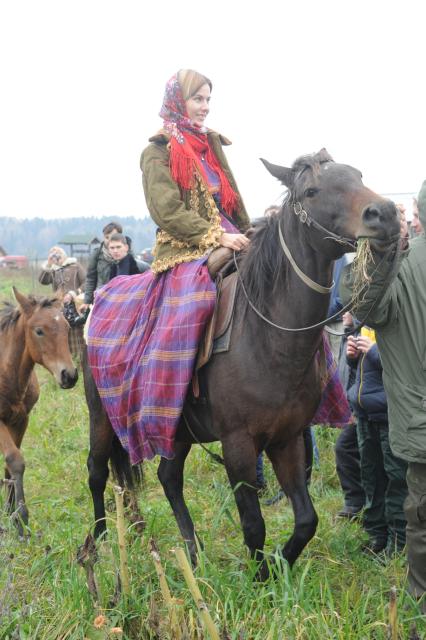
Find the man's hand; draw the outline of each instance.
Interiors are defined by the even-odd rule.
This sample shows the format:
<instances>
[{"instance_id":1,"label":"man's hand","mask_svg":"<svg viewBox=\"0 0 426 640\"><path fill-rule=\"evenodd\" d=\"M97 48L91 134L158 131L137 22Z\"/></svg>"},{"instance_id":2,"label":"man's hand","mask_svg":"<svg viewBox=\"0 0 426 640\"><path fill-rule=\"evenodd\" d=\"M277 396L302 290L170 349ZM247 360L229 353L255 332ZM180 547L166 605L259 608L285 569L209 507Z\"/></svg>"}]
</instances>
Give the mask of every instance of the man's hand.
<instances>
[{"instance_id":1,"label":"man's hand","mask_svg":"<svg viewBox=\"0 0 426 640\"><path fill-rule=\"evenodd\" d=\"M359 336L356 340L357 345L357 349L362 353L367 353L373 345L374 343L375 342L368 337L366 336Z\"/></svg>"},{"instance_id":2,"label":"man's hand","mask_svg":"<svg viewBox=\"0 0 426 640\"><path fill-rule=\"evenodd\" d=\"M354 336L350 335L347 339L346 348L346 353L348 357L353 358L357 358L359 355L357 344L357 340Z\"/></svg>"}]
</instances>

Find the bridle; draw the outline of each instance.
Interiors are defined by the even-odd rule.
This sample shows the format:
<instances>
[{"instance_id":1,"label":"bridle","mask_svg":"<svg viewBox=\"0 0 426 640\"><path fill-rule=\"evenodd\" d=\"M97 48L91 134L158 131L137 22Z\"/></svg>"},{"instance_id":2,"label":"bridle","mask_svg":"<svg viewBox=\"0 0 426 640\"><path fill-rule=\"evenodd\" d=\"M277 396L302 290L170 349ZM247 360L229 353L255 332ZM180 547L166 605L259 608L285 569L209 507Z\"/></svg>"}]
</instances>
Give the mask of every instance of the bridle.
<instances>
[{"instance_id":1,"label":"bridle","mask_svg":"<svg viewBox=\"0 0 426 640\"><path fill-rule=\"evenodd\" d=\"M347 305L331 316L320 322L306 327L298 328L290 328L281 326L275 323L262 314L255 306L250 299L243 281L234 249L233 256L233 260L242 290L247 302L253 311L265 322L278 330L290 332L299 332L316 329L324 326L340 317L344 312L352 309L354 305L352 298ZM299 201L293 202L288 205L292 205L293 211L301 223L325 233L323 240L332 240L343 245L348 245L354 250L356 250L357 244L357 240L341 236L327 229L308 214ZM278 233L281 246L294 271L305 284L318 293L323 294L329 294L335 285L334 280L331 285L326 287L315 282L300 269L292 256L289 248L285 241L282 231L280 221L278 221ZM382 263L387 257L392 248L390 247L374 270L372 276L378 270ZM376 299L357 329L364 324L378 300ZM361 295L370 287L367 281L361 288L357 295ZM333 331L333 335L345 335L345 333L338 333Z\"/></svg>"},{"instance_id":2,"label":"bridle","mask_svg":"<svg viewBox=\"0 0 426 640\"><path fill-rule=\"evenodd\" d=\"M325 233L323 240L331 239L343 245L349 245L354 250L356 249L357 241L347 237L339 235L326 228L310 216L299 201L295 201L289 204L292 205L294 213L301 223Z\"/></svg>"}]
</instances>

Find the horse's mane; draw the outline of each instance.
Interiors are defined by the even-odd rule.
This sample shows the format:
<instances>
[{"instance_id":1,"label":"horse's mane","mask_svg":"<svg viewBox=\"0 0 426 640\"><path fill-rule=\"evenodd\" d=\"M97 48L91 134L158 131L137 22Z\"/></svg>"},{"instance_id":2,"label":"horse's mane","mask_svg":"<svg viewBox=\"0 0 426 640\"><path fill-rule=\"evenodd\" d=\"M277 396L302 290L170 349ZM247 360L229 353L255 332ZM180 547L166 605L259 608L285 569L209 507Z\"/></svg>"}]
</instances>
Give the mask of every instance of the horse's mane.
<instances>
[{"instance_id":1,"label":"horse's mane","mask_svg":"<svg viewBox=\"0 0 426 640\"><path fill-rule=\"evenodd\" d=\"M292 168L295 175L298 174L300 175L305 169L310 168L315 176L319 170L321 165L327 162L334 162L333 159L328 152L324 148L318 152L314 154L301 156L293 163Z\"/></svg>"},{"instance_id":2,"label":"horse's mane","mask_svg":"<svg viewBox=\"0 0 426 640\"><path fill-rule=\"evenodd\" d=\"M279 241L279 227L280 221L286 213L285 211L293 199L290 186L280 209L269 216L254 221L254 231L250 237L251 241L249 250L241 256L240 268L244 285L251 302L261 311L265 311L265 305L268 293L273 292L279 284L285 282L288 269L288 263ZM306 155L298 157L291 167L294 179L302 174L306 169L310 169L315 177L321 165L327 162L333 162L332 158L324 148L313 155Z\"/></svg>"},{"instance_id":3,"label":"horse's mane","mask_svg":"<svg viewBox=\"0 0 426 640\"><path fill-rule=\"evenodd\" d=\"M280 210L267 217L255 221L249 249L246 253L241 255L240 269L243 283L251 302L261 311L265 311L265 304L268 292L275 288L278 282L287 275L287 260L279 244L278 235L278 229L283 210L286 204L287 199Z\"/></svg>"},{"instance_id":4,"label":"horse's mane","mask_svg":"<svg viewBox=\"0 0 426 640\"><path fill-rule=\"evenodd\" d=\"M7 301L0 301L0 330L3 331L14 325L21 315L21 311L19 307ZM52 298L37 296L31 294L26 297L33 307L39 306L41 308L51 308L57 301L56 297Z\"/></svg>"}]
</instances>

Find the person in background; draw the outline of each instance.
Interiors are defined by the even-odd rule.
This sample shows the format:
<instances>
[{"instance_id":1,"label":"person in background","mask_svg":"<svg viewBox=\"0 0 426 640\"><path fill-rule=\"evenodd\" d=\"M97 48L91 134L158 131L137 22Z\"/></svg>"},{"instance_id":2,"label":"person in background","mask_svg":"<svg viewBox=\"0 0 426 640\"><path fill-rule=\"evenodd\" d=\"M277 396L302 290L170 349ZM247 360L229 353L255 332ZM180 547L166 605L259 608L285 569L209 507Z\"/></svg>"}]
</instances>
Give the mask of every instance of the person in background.
<instances>
[{"instance_id":1,"label":"person in background","mask_svg":"<svg viewBox=\"0 0 426 640\"><path fill-rule=\"evenodd\" d=\"M356 519L361 513L365 503L365 492L361 481L360 458L357 435L356 421L354 420L343 427L336 441L335 450L336 470L341 486L344 498L343 507L336 513L337 517L344 518L351 520ZM348 365L346 353L346 345L349 334L355 327L351 312L344 312L342 319L345 334L342 338L338 364L339 377L343 387L348 395L350 388L354 385L356 377L356 368Z\"/></svg>"},{"instance_id":2,"label":"person in background","mask_svg":"<svg viewBox=\"0 0 426 640\"><path fill-rule=\"evenodd\" d=\"M280 207L277 205L270 205L270 206L266 208L263 215L265 216L263 217L268 217L272 215L276 214L280 211Z\"/></svg>"},{"instance_id":3,"label":"person in background","mask_svg":"<svg viewBox=\"0 0 426 640\"><path fill-rule=\"evenodd\" d=\"M61 247L55 246L49 250L47 261L43 263L41 272L39 276L40 284L47 285L51 284L54 292L64 296L70 291L79 291L84 288L86 274L84 269L77 261L76 257L68 257L65 251ZM84 345L83 332L82 326L71 326L69 333L69 346L72 355L80 359Z\"/></svg>"},{"instance_id":4,"label":"person in background","mask_svg":"<svg viewBox=\"0 0 426 640\"><path fill-rule=\"evenodd\" d=\"M335 261L333 272L333 279L334 285L331 294L330 302L327 314L328 319L334 316L337 316L326 325L332 331L328 331L326 329L335 361L338 363L343 331L343 323L341 311L343 306L339 294L340 279L343 268L348 264L348 259L345 253L342 257Z\"/></svg>"},{"instance_id":5,"label":"person in background","mask_svg":"<svg viewBox=\"0 0 426 640\"><path fill-rule=\"evenodd\" d=\"M418 206L417 198L413 198L412 217L410 228L414 234L414 235L418 235L422 233L423 233L423 226L421 222L420 222Z\"/></svg>"},{"instance_id":6,"label":"person in background","mask_svg":"<svg viewBox=\"0 0 426 640\"><path fill-rule=\"evenodd\" d=\"M84 303L84 310L93 303L94 295L94 291L105 284L110 280L110 272L113 259L108 250L108 243L111 237L115 233L123 233L122 227L119 223L112 221L103 227L103 240L100 246L92 252L89 260L85 290Z\"/></svg>"},{"instance_id":7,"label":"person in background","mask_svg":"<svg viewBox=\"0 0 426 640\"><path fill-rule=\"evenodd\" d=\"M136 259L129 251L129 247L127 239L122 233L114 233L110 238L108 244L108 250L113 260L112 264L110 266L109 280L117 276L126 275L133 275L147 271L151 266L145 262Z\"/></svg>"},{"instance_id":8,"label":"person in background","mask_svg":"<svg viewBox=\"0 0 426 640\"><path fill-rule=\"evenodd\" d=\"M70 290L78 291L83 289L85 284L86 274L84 269L77 261L76 257L68 257L64 249L58 246L53 246L49 251L47 260L42 264L41 271L39 275L39 282L44 285L52 285L53 292L65 294Z\"/></svg>"},{"instance_id":9,"label":"person in background","mask_svg":"<svg viewBox=\"0 0 426 640\"><path fill-rule=\"evenodd\" d=\"M426 269L426 237L422 233L409 242L406 219L400 216L400 241L392 240L385 254L373 245L373 262L367 265L368 289L356 305L356 313L361 319L369 313L369 325L374 327L383 367L383 380L388 400L390 445L394 454L408 463L407 477L408 495L404 507L407 523L406 534L409 590L415 598L421 600L422 609L426 614L426 369L425 365ZM341 289L342 302L348 302L352 296L355 273L349 268L342 278ZM420 222L424 229L426 222L426 179L422 184L417 198Z\"/></svg>"},{"instance_id":10,"label":"person in background","mask_svg":"<svg viewBox=\"0 0 426 640\"><path fill-rule=\"evenodd\" d=\"M148 248L143 249L139 256L140 259L149 265L151 265L154 259L154 257L152 253L152 249L148 247Z\"/></svg>"},{"instance_id":11,"label":"person in background","mask_svg":"<svg viewBox=\"0 0 426 640\"><path fill-rule=\"evenodd\" d=\"M389 442L389 430L387 410L387 401L382 378L382 367L374 331L364 326L357 337L349 335L347 341L347 358L350 365L356 368L356 381L349 390L348 395L351 406L357 418L357 432L361 469L361 479L366 498L363 516L363 526L369 537L368 543L363 547L364 551L376 554L383 552L389 557L404 549L406 541L406 520L403 507L408 492L405 478L408 464L392 453Z\"/></svg>"}]
</instances>

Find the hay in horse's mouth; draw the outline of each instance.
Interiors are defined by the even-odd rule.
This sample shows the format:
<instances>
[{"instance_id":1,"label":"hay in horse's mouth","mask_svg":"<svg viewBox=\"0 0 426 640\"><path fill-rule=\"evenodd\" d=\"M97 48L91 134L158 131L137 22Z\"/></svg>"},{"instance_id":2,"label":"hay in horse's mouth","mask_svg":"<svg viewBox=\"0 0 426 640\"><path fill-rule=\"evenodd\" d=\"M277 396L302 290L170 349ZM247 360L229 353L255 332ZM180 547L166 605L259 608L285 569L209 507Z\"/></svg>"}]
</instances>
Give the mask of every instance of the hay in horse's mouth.
<instances>
[{"instance_id":1,"label":"hay in horse's mouth","mask_svg":"<svg viewBox=\"0 0 426 640\"><path fill-rule=\"evenodd\" d=\"M370 283L371 279L368 272L369 271L368 267L372 262L374 265L374 259L371 248L369 238L364 237L359 239L357 243L357 251L353 263L352 270L354 275L352 301L354 307L358 306L363 300L368 289L367 285Z\"/></svg>"}]
</instances>

